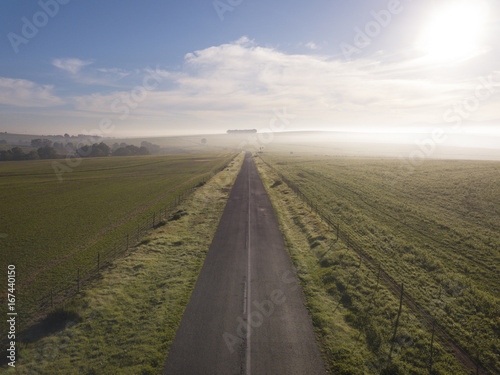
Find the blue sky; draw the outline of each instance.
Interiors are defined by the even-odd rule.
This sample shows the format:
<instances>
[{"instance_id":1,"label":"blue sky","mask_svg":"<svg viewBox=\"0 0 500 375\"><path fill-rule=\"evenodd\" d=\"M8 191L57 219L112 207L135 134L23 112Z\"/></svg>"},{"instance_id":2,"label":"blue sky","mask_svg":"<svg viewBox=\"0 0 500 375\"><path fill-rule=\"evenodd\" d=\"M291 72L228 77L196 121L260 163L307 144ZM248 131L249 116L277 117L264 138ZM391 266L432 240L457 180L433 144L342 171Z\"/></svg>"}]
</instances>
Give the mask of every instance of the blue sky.
<instances>
[{"instance_id":1,"label":"blue sky","mask_svg":"<svg viewBox=\"0 0 500 375\"><path fill-rule=\"evenodd\" d=\"M445 126L457 131L498 132L500 100L500 15L498 2L493 0L349 1L341 0L279 1L247 0L143 1L51 0L31 1L3 0L0 7L0 131L41 134L90 133L113 136L192 134L223 132L229 128L247 128L268 129L276 110L285 111L290 115L286 130L323 129L429 129Z\"/></svg>"}]
</instances>

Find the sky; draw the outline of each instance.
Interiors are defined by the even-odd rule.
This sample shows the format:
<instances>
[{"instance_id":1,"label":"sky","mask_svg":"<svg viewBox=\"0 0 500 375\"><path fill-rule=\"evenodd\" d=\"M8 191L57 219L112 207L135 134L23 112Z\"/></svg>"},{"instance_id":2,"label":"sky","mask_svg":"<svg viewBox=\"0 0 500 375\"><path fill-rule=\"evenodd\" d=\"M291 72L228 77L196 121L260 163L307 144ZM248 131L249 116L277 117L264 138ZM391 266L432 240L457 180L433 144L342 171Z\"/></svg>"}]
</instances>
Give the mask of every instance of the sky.
<instances>
[{"instance_id":1,"label":"sky","mask_svg":"<svg viewBox=\"0 0 500 375\"><path fill-rule=\"evenodd\" d=\"M91 134L109 137L158 136L221 133L229 129L253 128L264 131L328 130L357 131L431 132L442 131L500 136L500 3L496 0L358 0L354 1L336 0L189 0L49 0L31 1L3 0L0 4L0 131L30 134Z\"/></svg>"}]
</instances>

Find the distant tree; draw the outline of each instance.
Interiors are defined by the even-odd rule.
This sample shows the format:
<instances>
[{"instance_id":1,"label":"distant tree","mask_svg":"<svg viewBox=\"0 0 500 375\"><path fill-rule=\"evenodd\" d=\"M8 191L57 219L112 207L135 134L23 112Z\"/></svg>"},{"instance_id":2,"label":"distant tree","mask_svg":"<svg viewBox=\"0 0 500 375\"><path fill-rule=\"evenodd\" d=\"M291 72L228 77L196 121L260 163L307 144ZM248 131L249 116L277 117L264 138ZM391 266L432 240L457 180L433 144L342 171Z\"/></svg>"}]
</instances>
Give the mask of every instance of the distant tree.
<instances>
[{"instance_id":1,"label":"distant tree","mask_svg":"<svg viewBox=\"0 0 500 375\"><path fill-rule=\"evenodd\" d=\"M131 152L129 148L127 147L121 147L117 149L111 154L114 156L130 156L131 154Z\"/></svg>"},{"instance_id":2,"label":"distant tree","mask_svg":"<svg viewBox=\"0 0 500 375\"><path fill-rule=\"evenodd\" d=\"M59 151L64 151L65 147L64 149L64 144L61 142L54 142L53 146L54 148L55 149Z\"/></svg>"},{"instance_id":3,"label":"distant tree","mask_svg":"<svg viewBox=\"0 0 500 375\"><path fill-rule=\"evenodd\" d=\"M12 154L13 158L13 160L19 161L21 160L25 160L25 154L21 148L19 147L15 147L10 150Z\"/></svg>"},{"instance_id":4,"label":"distant tree","mask_svg":"<svg viewBox=\"0 0 500 375\"><path fill-rule=\"evenodd\" d=\"M150 154L149 149L143 146L139 147L132 145L126 145L125 147L121 147L115 150L112 154L114 156L129 156L144 155L148 155Z\"/></svg>"},{"instance_id":5,"label":"distant tree","mask_svg":"<svg viewBox=\"0 0 500 375\"><path fill-rule=\"evenodd\" d=\"M102 142L101 143L97 145L97 147L101 152L103 155L104 156L109 156L111 154L111 150L109 146L106 143Z\"/></svg>"},{"instance_id":6,"label":"distant tree","mask_svg":"<svg viewBox=\"0 0 500 375\"><path fill-rule=\"evenodd\" d=\"M26 153L25 159L28 160L36 160L40 159L38 152L33 150L34 151L30 151L27 155Z\"/></svg>"},{"instance_id":7,"label":"distant tree","mask_svg":"<svg viewBox=\"0 0 500 375\"><path fill-rule=\"evenodd\" d=\"M142 141L141 143L141 147L144 147L148 149L150 154L156 154L160 152L161 147L152 143L146 141Z\"/></svg>"},{"instance_id":8,"label":"distant tree","mask_svg":"<svg viewBox=\"0 0 500 375\"><path fill-rule=\"evenodd\" d=\"M3 150L1 151L0 152L0 161L9 161L13 160L13 156L11 150Z\"/></svg>"},{"instance_id":9,"label":"distant tree","mask_svg":"<svg viewBox=\"0 0 500 375\"><path fill-rule=\"evenodd\" d=\"M102 142L98 144L97 143L90 146L89 145L85 145L77 149L76 152L80 157L104 157L109 156L111 152L110 147L106 144Z\"/></svg>"},{"instance_id":10,"label":"distant tree","mask_svg":"<svg viewBox=\"0 0 500 375\"><path fill-rule=\"evenodd\" d=\"M75 152L75 147L73 143L72 142L68 142L64 147L67 153L71 153L70 154Z\"/></svg>"},{"instance_id":11,"label":"distant tree","mask_svg":"<svg viewBox=\"0 0 500 375\"><path fill-rule=\"evenodd\" d=\"M81 157L88 157L91 155L92 151L92 146L87 145L83 145L85 146L79 147L76 151L76 153Z\"/></svg>"},{"instance_id":12,"label":"distant tree","mask_svg":"<svg viewBox=\"0 0 500 375\"><path fill-rule=\"evenodd\" d=\"M101 149L97 147L93 147L92 149L92 153L88 156L91 157L103 157L108 156L104 154L104 153Z\"/></svg>"},{"instance_id":13,"label":"distant tree","mask_svg":"<svg viewBox=\"0 0 500 375\"><path fill-rule=\"evenodd\" d=\"M41 160L42 159L55 159L59 157L58 153L57 152L53 147L49 146L43 146L38 149L37 152Z\"/></svg>"},{"instance_id":14,"label":"distant tree","mask_svg":"<svg viewBox=\"0 0 500 375\"><path fill-rule=\"evenodd\" d=\"M130 155L138 155L140 151L140 149L139 148L133 145L126 145L128 146L124 147L130 151Z\"/></svg>"},{"instance_id":15,"label":"distant tree","mask_svg":"<svg viewBox=\"0 0 500 375\"><path fill-rule=\"evenodd\" d=\"M138 155L150 155L150 151L147 147L141 146L138 151Z\"/></svg>"},{"instance_id":16,"label":"distant tree","mask_svg":"<svg viewBox=\"0 0 500 375\"><path fill-rule=\"evenodd\" d=\"M70 135L67 133L65 133L64 136L66 139L70 138Z\"/></svg>"}]
</instances>

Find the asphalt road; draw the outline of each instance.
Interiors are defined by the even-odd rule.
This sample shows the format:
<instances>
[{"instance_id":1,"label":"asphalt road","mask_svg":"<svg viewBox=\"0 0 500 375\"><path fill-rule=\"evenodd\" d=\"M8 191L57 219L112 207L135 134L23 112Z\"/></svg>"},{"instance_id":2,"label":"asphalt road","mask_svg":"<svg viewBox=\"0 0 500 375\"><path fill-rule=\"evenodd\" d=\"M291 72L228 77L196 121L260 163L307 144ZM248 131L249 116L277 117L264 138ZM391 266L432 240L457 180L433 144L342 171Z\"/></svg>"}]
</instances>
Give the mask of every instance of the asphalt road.
<instances>
[{"instance_id":1,"label":"asphalt road","mask_svg":"<svg viewBox=\"0 0 500 375\"><path fill-rule=\"evenodd\" d=\"M203 375L270 374L276 375L283 374L325 374L326 372L314 334L311 320L304 305L303 295L298 285L270 202L251 156L247 154L241 170L234 185L217 230L170 351L164 367L164 374L186 375L197 374Z\"/></svg>"}]
</instances>

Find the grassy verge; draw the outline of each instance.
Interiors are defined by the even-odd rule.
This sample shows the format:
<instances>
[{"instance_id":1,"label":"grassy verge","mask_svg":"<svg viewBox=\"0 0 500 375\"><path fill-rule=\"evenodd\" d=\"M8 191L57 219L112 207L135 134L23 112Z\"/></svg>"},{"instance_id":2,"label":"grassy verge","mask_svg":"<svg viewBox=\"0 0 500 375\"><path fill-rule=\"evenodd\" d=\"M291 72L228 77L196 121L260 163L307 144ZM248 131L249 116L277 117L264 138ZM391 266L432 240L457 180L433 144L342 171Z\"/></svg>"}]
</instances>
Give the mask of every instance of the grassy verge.
<instances>
[{"instance_id":1,"label":"grassy verge","mask_svg":"<svg viewBox=\"0 0 500 375\"><path fill-rule=\"evenodd\" d=\"M257 158L256 163L277 215L287 248L303 288L307 303L319 340L322 345L324 358L332 374L429 374L431 334L409 310L404 307L398 320L399 301L380 281L377 274L360 261L359 257L342 242L337 240L335 234L281 181L277 175ZM433 342L433 374L466 374L467 372L458 364L453 355L444 350L438 343ZM394 337L395 321L399 320L397 333Z\"/></svg>"},{"instance_id":2,"label":"grassy verge","mask_svg":"<svg viewBox=\"0 0 500 375\"><path fill-rule=\"evenodd\" d=\"M36 327L25 336L24 343L19 344L21 349L15 371L7 369L7 373L32 374L156 374L160 372L218 224L230 190L240 168L243 158L242 154L232 162L230 168L216 175L180 206L177 214L143 239L125 258L115 261L112 266L102 271L101 278L79 295L66 303L65 307L53 313L48 319L57 320L60 327L51 326L52 332L47 332L47 328Z\"/></svg>"}]
</instances>

